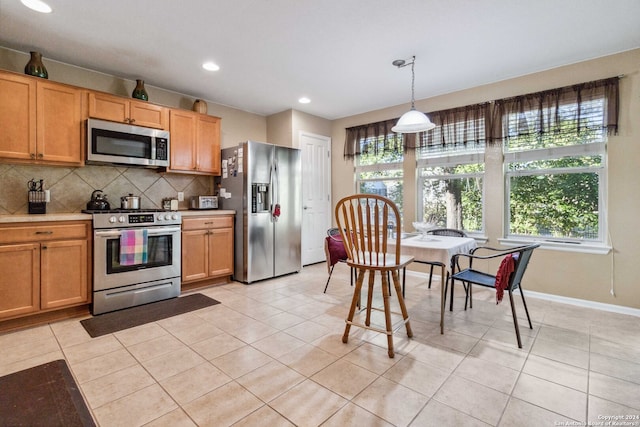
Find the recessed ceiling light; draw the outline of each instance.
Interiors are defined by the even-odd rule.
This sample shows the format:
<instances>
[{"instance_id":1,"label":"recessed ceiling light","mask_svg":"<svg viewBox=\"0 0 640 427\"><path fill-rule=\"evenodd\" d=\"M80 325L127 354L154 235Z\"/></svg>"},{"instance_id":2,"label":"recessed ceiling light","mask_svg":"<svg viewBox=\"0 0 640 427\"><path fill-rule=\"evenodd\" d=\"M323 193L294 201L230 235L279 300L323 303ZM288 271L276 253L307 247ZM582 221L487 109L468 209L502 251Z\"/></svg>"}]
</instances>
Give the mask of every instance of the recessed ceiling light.
<instances>
[{"instance_id":1,"label":"recessed ceiling light","mask_svg":"<svg viewBox=\"0 0 640 427\"><path fill-rule=\"evenodd\" d=\"M44 2L40 0L21 0L22 4L31 9L38 12L44 13L48 13L52 12L52 8L47 4Z\"/></svg>"},{"instance_id":2,"label":"recessed ceiling light","mask_svg":"<svg viewBox=\"0 0 640 427\"><path fill-rule=\"evenodd\" d=\"M311 100L307 97L303 97L299 98L298 102L303 104L307 104L311 102Z\"/></svg>"},{"instance_id":3,"label":"recessed ceiling light","mask_svg":"<svg viewBox=\"0 0 640 427\"><path fill-rule=\"evenodd\" d=\"M204 62L202 66L205 70L210 71L217 71L221 68L218 65L212 62Z\"/></svg>"}]
</instances>

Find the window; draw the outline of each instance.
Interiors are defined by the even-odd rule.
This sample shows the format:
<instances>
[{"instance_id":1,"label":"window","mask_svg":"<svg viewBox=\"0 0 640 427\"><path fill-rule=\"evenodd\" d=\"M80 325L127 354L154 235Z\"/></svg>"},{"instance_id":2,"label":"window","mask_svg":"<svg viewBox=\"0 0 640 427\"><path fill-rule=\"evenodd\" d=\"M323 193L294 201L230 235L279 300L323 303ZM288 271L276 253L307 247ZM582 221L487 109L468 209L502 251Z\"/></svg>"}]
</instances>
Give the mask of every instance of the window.
<instances>
[{"instance_id":1,"label":"window","mask_svg":"<svg viewBox=\"0 0 640 427\"><path fill-rule=\"evenodd\" d=\"M508 113L503 117L508 135L504 142L504 157L506 184L506 233L508 237L525 236L565 242L604 242L605 218L604 212L606 165L606 151L607 128L602 126L607 107L607 100L603 91L596 91L592 96L575 99L554 98L552 102L543 101L536 107ZM525 129L534 124L539 129L531 133Z\"/></svg>"},{"instance_id":2,"label":"window","mask_svg":"<svg viewBox=\"0 0 640 427\"><path fill-rule=\"evenodd\" d=\"M485 228L485 212L504 212L503 230L495 230L508 240L543 240L553 242L549 246L577 247L575 243L586 243L581 247L589 250L606 242L606 145L608 136L618 132L619 98L619 77L614 77L485 103L427 113L436 127L432 131L402 137L390 131L397 119L346 128L344 159L355 159L355 172L358 192L384 194L393 200L403 213L404 197L416 198L416 220L436 223L440 227L461 229L472 235L488 234ZM405 178L402 173L409 171L416 180L416 194L403 194ZM495 177L505 174L504 185L485 188L485 169ZM504 206L485 206L485 192L496 202L504 193ZM496 154L502 147L503 159L491 157L485 163L485 147L491 147ZM404 157L404 150L416 152L415 176L408 162L413 156Z\"/></svg>"},{"instance_id":3,"label":"window","mask_svg":"<svg viewBox=\"0 0 640 427\"><path fill-rule=\"evenodd\" d=\"M401 137L392 134L385 137L376 137L362 138L360 142L361 154L357 157L355 174L356 178L356 187L359 193L374 194L384 196L392 200L397 205L402 217L403 207L403 164L404 158ZM394 148L390 148L389 141L393 143Z\"/></svg>"},{"instance_id":4,"label":"window","mask_svg":"<svg viewBox=\"0 0 640 427\"><path fill-rule=\"evenodd\" d=\"M418 176L418 211L417 220L433 223L439 227L459 229L472 233L479 233L483 231L483 204L484 144L453 145L424 147L418 150L417 156ZM433 132L438 132L440 128L436 128Z\"/></svg>"},{"instance_id":5,"label":"window","mask_svg":"<svg viewBox=\"0 0 640 427\"><path fill-rule=\"evenodd\" d=\"M433 223L442 228L450 228L464 230L469 233L481 233L483 229L483 194L484 156L486 135L485 130L489 104L479 104L429 114L438 127L424 135L417 149L417 170L418 174L417 193L417 220Z\"/></svg>"}]
</instances>

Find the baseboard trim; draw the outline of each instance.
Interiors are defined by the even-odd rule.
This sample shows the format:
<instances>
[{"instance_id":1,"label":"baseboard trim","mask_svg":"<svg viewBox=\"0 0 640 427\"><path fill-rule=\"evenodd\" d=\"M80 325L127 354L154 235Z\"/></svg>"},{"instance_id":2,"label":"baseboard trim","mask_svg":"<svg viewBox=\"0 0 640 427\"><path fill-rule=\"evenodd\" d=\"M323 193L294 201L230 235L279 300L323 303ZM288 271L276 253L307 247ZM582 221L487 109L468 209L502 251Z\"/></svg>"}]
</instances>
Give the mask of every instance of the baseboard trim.
<instances>
[{"instance_id":1,"label":"baseboard trim","mask_svg":"<svg viewBox=\"0 0 640 427\"><path fill-rule=\"evenodd\" d=\"M640 309L612 304L603 303L580 299L549 294L526 290L526 297L532 296L531 297L540 299L588 308L591 308L599 310L640 317Z\"/></svg>"},{"instance_id":2,"label":"baseboard trim","mask_svg":"<svg viewBox=\"0 0 640 427\"><path fill-rule=\"evenodd\" d=\"M612 304L603 303L587 300L568 297L526 290L525 292L527 298L529 297L561 303L587 308L590 308L604 311L640 317L640 309ZM422 277L426 279L430 276L427 273L409 270L408 269L407 274L413 276ZM517 289L514 293L520 293ZM436 275L434 273L434 280Z\"/></svg>"}]
</instances>

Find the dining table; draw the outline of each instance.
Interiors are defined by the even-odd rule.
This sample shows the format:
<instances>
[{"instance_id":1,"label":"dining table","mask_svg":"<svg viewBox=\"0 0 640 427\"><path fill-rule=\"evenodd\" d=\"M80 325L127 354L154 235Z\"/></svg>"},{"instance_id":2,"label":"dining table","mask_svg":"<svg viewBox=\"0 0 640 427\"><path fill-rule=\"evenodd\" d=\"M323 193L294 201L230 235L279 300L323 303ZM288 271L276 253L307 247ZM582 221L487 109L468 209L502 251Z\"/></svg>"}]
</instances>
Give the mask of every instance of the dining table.
<instances>
[{"instance_id":1,"label":"dining table","mask_svg":"<svg viewBox=\"0 0 640 427\"><path fill-rule=\"evenodd\" d=\"M445 291L445 284L447 273L452 273L453 267L451 264L451 259L453 255L463 253L468 253L478 246L474 238L462 237L446 236L423 234L415 235L411 233L401 238L401 253L404 255L410 255L414 257L414 262L433 265L441 268L441 316L440 323L441 335L444 331ZM390 239L388 243L388 250L392 252L395 251L395 242Z\"/></svg>"}]
</instances>

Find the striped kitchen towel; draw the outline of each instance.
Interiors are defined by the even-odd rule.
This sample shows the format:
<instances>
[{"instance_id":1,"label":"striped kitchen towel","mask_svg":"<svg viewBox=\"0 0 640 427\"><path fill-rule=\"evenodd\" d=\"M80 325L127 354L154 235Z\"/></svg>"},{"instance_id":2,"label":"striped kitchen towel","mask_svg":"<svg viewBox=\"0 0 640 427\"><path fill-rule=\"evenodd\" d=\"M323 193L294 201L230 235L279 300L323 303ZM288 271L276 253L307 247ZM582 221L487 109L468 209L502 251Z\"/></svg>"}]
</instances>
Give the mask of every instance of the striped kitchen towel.
<instances>
[{"instance_id":1,"label":"striped kitchen towel","mask_svg":"<svg viewBox=\"0 0 640 427\"><path fill-rule=\"evenodd\" d=\"M122 230L120 238L120 265L125 266L143 264L147 263L148 257L147 247L148 245L148 236L147 229L138 229L134 230Z\"/></svg>"}]
</instances>

